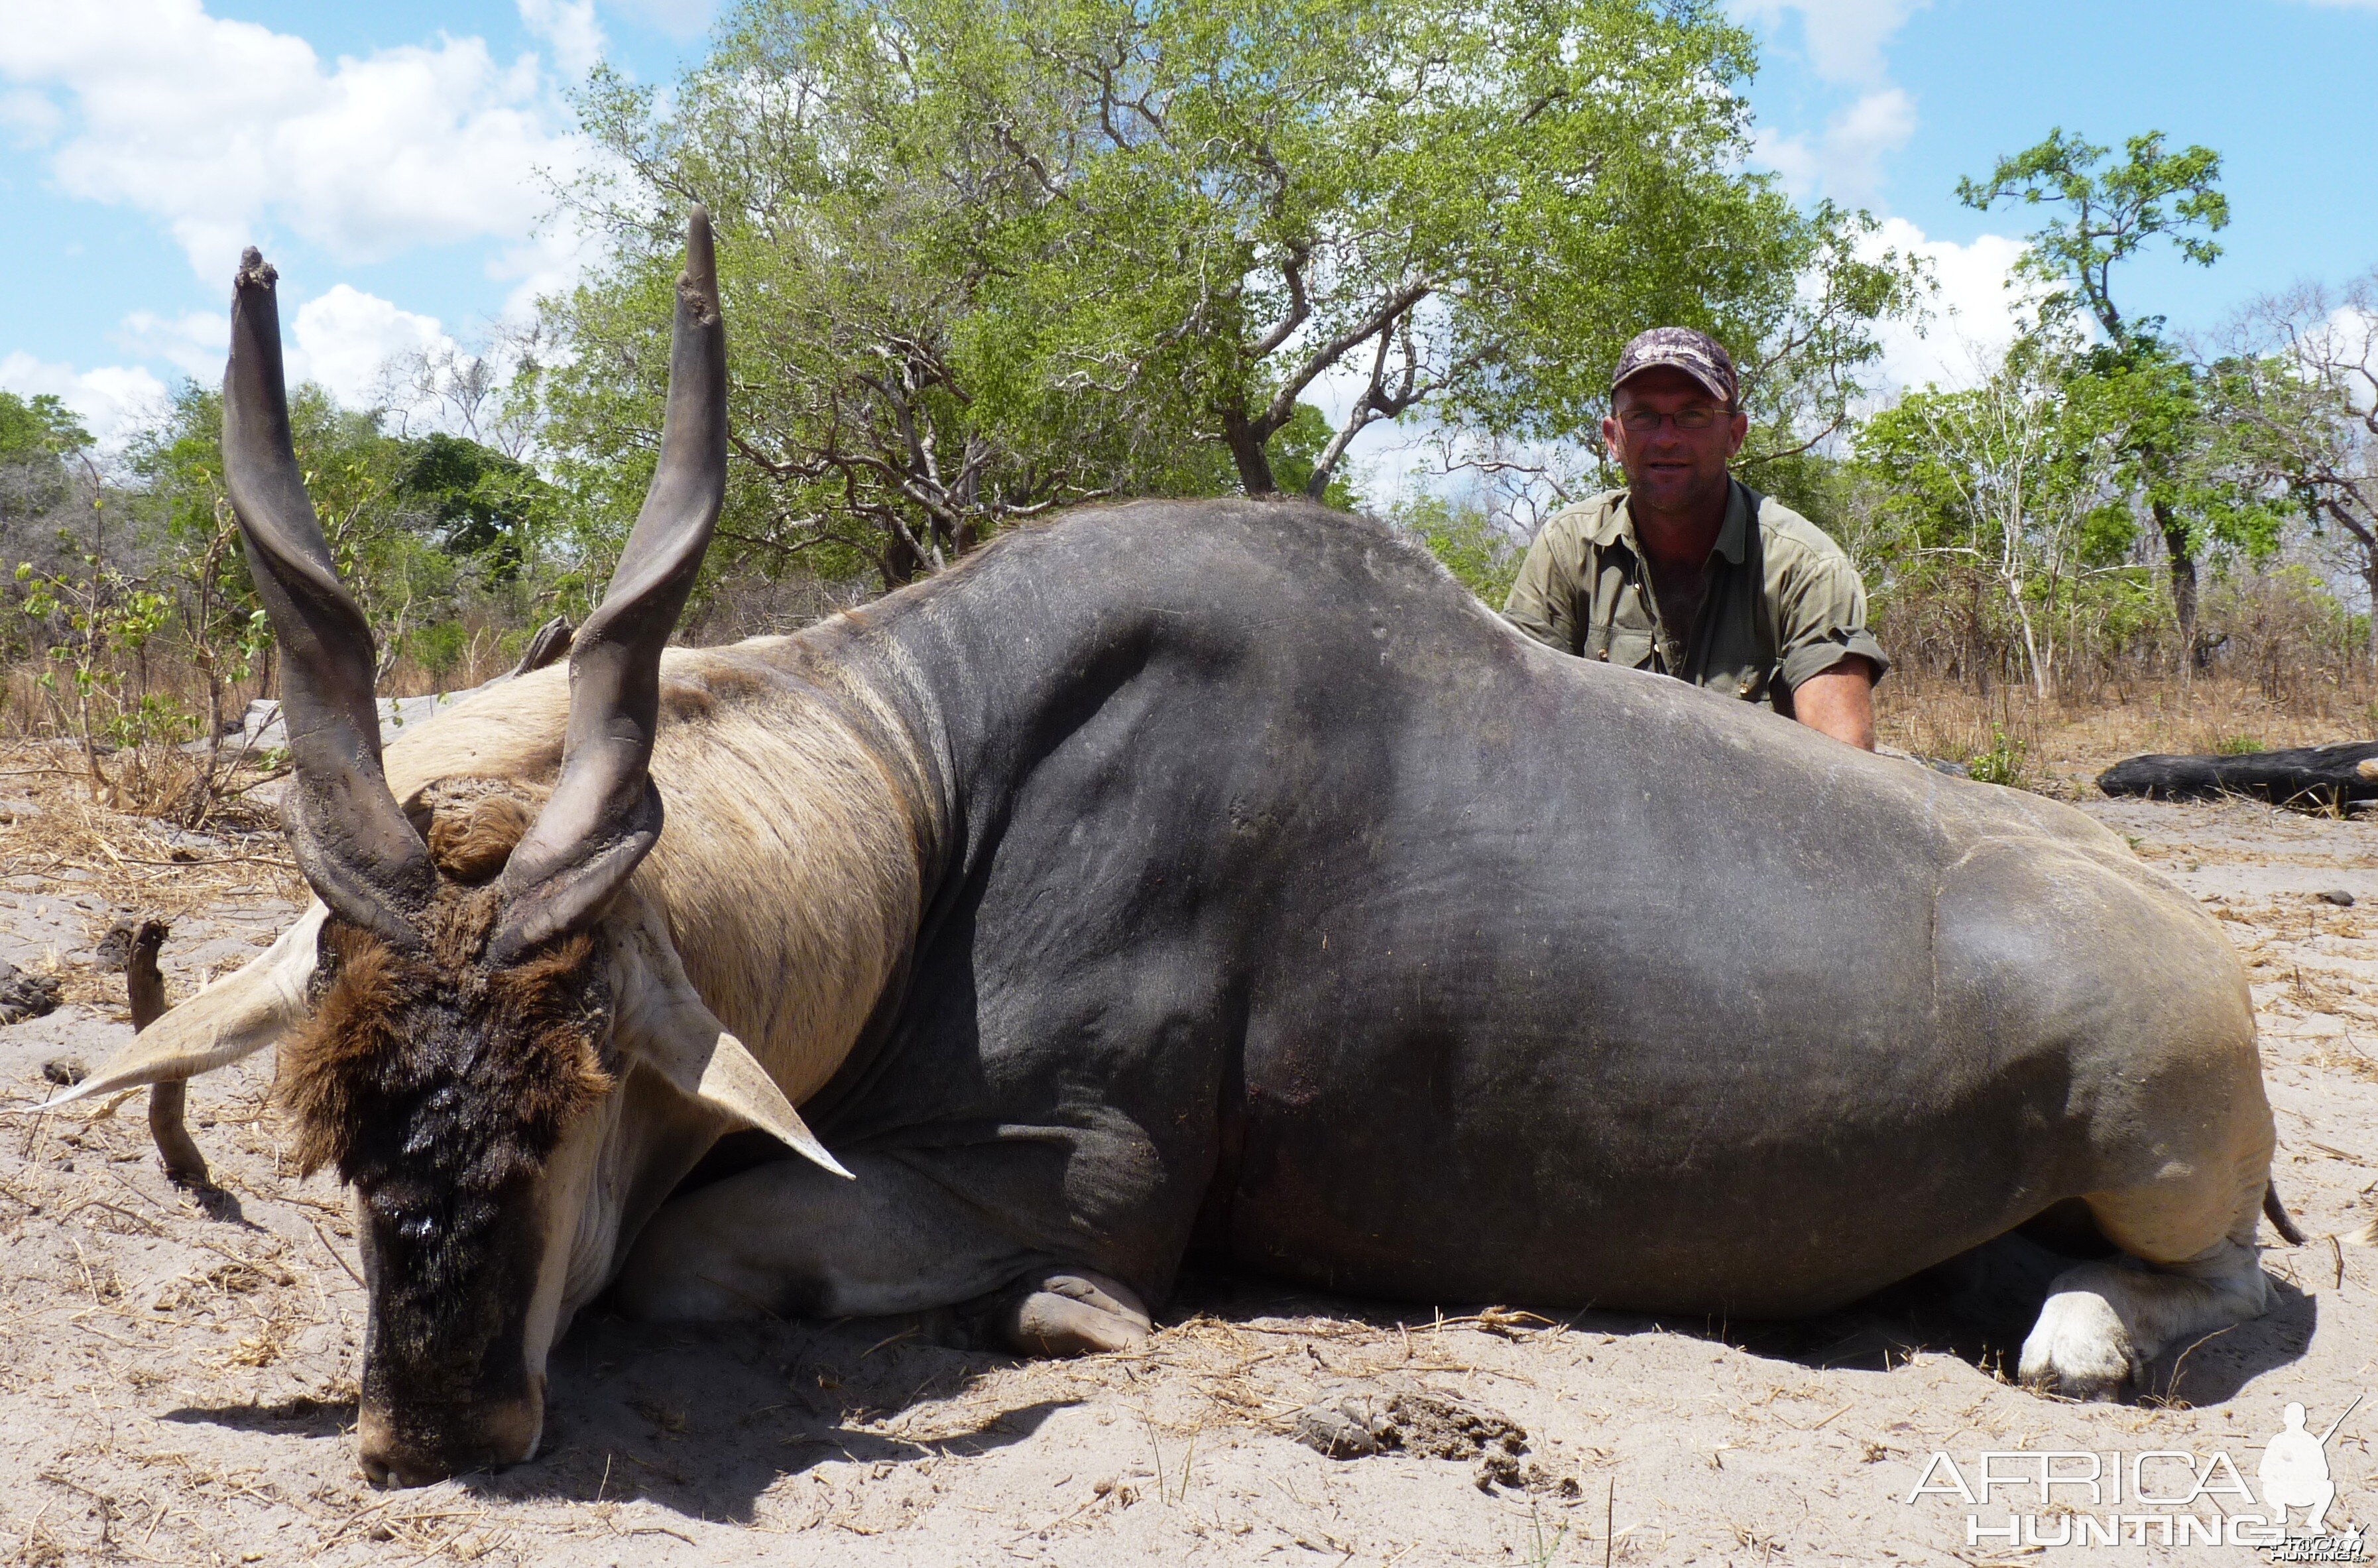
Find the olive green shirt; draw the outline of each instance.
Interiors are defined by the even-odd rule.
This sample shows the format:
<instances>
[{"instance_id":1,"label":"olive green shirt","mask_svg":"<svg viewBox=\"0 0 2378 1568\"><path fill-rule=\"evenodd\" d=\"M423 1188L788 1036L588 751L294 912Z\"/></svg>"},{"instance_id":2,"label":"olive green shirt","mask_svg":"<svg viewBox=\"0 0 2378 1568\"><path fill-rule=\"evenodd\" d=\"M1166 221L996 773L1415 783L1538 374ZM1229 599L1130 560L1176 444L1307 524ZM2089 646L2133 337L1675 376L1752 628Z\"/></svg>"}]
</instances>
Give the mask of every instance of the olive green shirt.
<instances>
[{"instance_id":1,"label":"olive green shirt","mask_svg":"<svg viewBox=\"0 0 2378 1568\"><path fill-rule=\"evenodd\" d=\"M1624 490L1606 492L1555 514L1535 537L1504 608L1504 616L1529 635L1561 652L1672 675L1751 701L1766 700L1788 713L1790 691L1855 654L1869 659L1879 679L1889 664L1867 625L1864 585L1842 549L1806 517L1737 482L1732 484L1725 517L1716 539L1696 625L1687 629L1663 625L1646 564L1636 540Z\"/></svg>"}]
</instances>

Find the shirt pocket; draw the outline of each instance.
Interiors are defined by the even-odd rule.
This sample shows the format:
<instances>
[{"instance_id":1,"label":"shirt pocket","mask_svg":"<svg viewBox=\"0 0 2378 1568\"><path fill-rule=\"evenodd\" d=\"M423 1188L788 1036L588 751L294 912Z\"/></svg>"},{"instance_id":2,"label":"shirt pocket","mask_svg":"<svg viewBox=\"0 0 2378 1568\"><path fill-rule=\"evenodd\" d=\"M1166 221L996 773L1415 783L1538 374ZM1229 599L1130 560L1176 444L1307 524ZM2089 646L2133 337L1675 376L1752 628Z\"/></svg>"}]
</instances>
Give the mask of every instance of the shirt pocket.
<instances>
[{"instance_id":1,"label":"shirt pocket","mask_svg":"<svg viewBox=\"0 0 2378 1568\"><path fill-rule=\"evenodd\" d=\"M1771 672L1763 666L1755 665L1718 675L1707 683L1717 689L1723 690L1745 701L1756 703L1769 700L1771 694Z\"/></svg>"},{"instance_id":2,"label":"shirt pocket","mask_svg":"<svg viewBox=\"0 0 2378 1568\"><path fill-rule=\"evenodd\" d=\"M1652 661L1654 639L1651 629L1630 627L1622 624L1610 628L1606 657L1608 662L1632 669L1647 668Z\"/></svg>"}]
</instances>

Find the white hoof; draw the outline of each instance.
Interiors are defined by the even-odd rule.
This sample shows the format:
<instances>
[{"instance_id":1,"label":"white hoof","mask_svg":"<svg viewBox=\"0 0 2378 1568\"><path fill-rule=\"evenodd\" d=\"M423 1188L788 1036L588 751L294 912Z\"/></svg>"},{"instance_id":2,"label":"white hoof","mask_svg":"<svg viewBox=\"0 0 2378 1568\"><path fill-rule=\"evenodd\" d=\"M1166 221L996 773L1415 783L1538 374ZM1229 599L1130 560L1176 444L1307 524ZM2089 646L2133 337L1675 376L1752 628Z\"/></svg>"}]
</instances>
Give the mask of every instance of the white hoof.
<instances>
[{"instance_id":1,"label":"white hoof","mask_svg":"<svg viewBox=\"0 0 2378 1568\"><path fill-rule=\"evenodd\" d=\"M2143 1374L2143 1367L2123 1321L2111 1306L2096 1292L2076 1289L2051 1296L2024 1345L2019 1367L2020 1381L2030 1388L2084 1401L2117 1399L2126 1384Z\"/></svg>"}]
</instances>

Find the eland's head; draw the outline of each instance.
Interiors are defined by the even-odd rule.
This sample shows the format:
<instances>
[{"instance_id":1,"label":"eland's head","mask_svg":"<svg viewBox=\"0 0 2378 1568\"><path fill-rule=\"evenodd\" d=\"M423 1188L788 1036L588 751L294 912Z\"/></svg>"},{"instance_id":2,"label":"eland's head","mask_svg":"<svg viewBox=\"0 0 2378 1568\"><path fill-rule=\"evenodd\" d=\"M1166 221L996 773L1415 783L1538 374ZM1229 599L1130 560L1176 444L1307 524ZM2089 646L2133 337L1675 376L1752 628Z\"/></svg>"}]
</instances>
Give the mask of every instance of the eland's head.
<instances>
[{"instance_id":1,"label":"eland's head","mask_svg":"<svg viewBox=\"0 0 2378 1568\"><path fill-rule=\"evenodd\" d=\"M411 1484L534 1455L542 1429L546 1353L586 1281L570 1279L574 1233L624 1077L641 1067L732 1119L764 1129L836 1171L778 1088L692 990L658 912L629 882L662 831L663 803L649 774L659 706L658 659L692 586L722 502L727 446L725 349L709 225L695 212L677 297L669 394L657 471L605 598L571 645L569 724L554 779L445 778L399 802L384 775L368 625L338 577L291 446L272 270L250 249L236 280L224 404L225 473L256 585L280 639L293 782L282 808L296 862L321 903L260 959L167 1014L64 1100L183 1079L283 1038L278 1081L305 1169L329 1166L354 1188L371 1309L358 1417L364 1466L374 1481Z\"/></svg>"}]
</instances>

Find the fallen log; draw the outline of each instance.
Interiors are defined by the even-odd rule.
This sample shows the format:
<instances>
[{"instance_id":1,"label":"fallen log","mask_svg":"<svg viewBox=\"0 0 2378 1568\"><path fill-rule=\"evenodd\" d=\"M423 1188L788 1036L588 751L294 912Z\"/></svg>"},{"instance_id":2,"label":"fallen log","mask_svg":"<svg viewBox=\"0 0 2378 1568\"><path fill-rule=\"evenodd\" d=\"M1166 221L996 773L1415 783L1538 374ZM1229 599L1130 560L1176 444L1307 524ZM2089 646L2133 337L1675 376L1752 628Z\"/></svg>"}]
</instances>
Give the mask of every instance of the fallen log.
<instances>
[{"instance_id":1,"label":"fallen log","mask_svg":"<svg viewBox=\"0 0 2378 1568\"><path fill-rule=\"evenodd\" d=\"M2098 776L2098 787L2108 795L2134 795L2170 800L2203 799L2227 794L2250 796L2284 805L2336 808L2353 802L2378 800L2378 741L2229 755L2141 755L2120 762Z\"/></svg>"}]
</instances>

